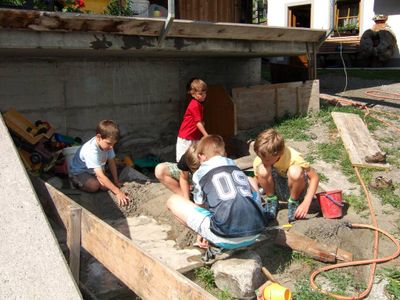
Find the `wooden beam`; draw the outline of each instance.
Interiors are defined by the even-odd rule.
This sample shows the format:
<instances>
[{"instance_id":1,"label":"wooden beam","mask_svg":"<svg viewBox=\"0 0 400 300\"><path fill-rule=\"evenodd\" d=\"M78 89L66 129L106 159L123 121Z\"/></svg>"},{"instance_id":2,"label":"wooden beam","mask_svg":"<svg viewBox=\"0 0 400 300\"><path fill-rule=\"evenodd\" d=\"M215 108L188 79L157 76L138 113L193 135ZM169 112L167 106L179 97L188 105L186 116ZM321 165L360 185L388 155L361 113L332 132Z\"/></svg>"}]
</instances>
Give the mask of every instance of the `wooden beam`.
<instances>
[{"instance_id":1,"label":"wooden beam","mask_svg":"<svg viewBox=\"0 0 400 300\"><path fill-rule=\"evenodd\" d=\"M68 197L50 185L38 179L34 179L33 183L42 200L43 197L45 203L49 203L53 207L53 211L57 214L65 225L68 221L67 207L71 206L81 208L82 212L81 240L83 248L87 251L108 269L112 273L131 289L140 297L144 299L155 299L159 298L170 299L192 299L196 300L205 299L216 299L216 298L182 275L162 263L157 259L144 252L138 245L85 209Z\"/></svg>"},{"instance_id":2,"label":"wooden beam","mask_svg":"<svg viewBox=\"0 0 400 300\"><path fill-rule=\"evenodd\" d=\"M368 129L365 124L359 116L355 114L338 112L332 112L332 116L349 156L351 162L353 166L378 168L385 169L389 169L390 165L386 163L383 164L379 163L369 163L365 161L365 157L379 152L383 153L380 149L376 141L372 137Z\"/></svg>"},{"instance_id":3,"label":"wooden beam","mask_svg":"<svg viewBox=\"0 0 400 300\"><path fill-rule=\"evenodd\" d=\"M173 37L201 38L220 39L249 40L266 41L264 40L277 41L284 41L318 43L325 35L325 31L299 28L275 27L270 27L258 25L248 24L213 22L207 22L184 20L175 20L169 32L168 36Z\"/></svg>"},{"instance_id":4,"label":"wooden beam","mask_svg":"<svg viewBox=\"0 0 400 300\"><path fill-rule=\"evenodd\" d=\"M73 276L77 284L79 284L80 259L81 235L81 218L82 210L80 207L70 206L67 209L67 213L69 216L68 220L67 233L67 244L69 251L69 265Z\"/></svg>"},{"instance_id":5,"label":"wooden beam","mask_svg":"<svg viewBox=\"0 0 400 300\"><path fill-rule=\"evenodd\" d=\"M279 231L275 239L274 243L278 245L288 247L294 250L302 252L311 257L319 261L326 262L336 262L336 260L347 261L352 261L352 253L346 251L342 249L340 249L336 246L323 244L316 241L301 234L291 231L279 230Z\"/></svg>"},{"instance_id":6,"label":"wooden beam","mask_svg":"<svg viewBox=\"0 0 400 300\"><path fill-rule=\"evenodd\" d=\"M86 31L93 32L114 33L126 35L159 36L165 22L163 20L147 18L110 16L105 15L87 14L79 14L50 12L46 12L23 10L0 9L0 28L27 29L38 31Z\"/></svg>"},{"instance_id":7,"label":"wooden beam","mask_svg":"<svg viewBox=\"0 0 400 300\"><path fill-rule=\"evenodd\" d=\"M114 33L126 35L159 36L165 25L165 21L153 18L125 17L101 15L89 14L69 14L53 12L43 12L28 10L0 9L0 28L23 29L21 28L42 31L85 31L109 33ZM221 39L270 41L304 42L317 43L325 34L325 30L319 30L299 28L271 27L249 24L227 23L218 23L197 21L181 20L174 20L167 37L180 37Z\"/></svg>"}]
</instances>

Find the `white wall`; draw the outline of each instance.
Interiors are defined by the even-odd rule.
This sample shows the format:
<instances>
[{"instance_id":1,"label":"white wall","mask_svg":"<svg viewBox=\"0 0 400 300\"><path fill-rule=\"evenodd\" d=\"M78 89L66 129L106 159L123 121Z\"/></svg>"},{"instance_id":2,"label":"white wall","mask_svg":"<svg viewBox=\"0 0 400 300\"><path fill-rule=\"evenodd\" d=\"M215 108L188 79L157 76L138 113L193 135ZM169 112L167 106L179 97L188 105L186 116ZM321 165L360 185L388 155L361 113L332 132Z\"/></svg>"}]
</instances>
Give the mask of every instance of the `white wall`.
<instances>
[{"instance_id":1,"label":"white wall","mask_svg":"<svg viewBox=\"0 0 400 300\"><path fill-rule=\"evenodd\" d=\"M327 30L330 26L331 14L331 10L327 8L332 0L269 0L268 5L268 26L288 26L288 7L302 5L311 4L311 28L316 29L323 29Z\"/></svg>"},{"instance_id":2,"label":"white wall","mask_svg":"<svg viewBox=\"0 0 400 300\"><path fill-rule=\"evenodd\" d=\"M288 7L300 5L311 4L311 29L322 29L329 30L332 25L333 16L332 7L334 0L268 0L268 26L277 26L284 27L288 26ZM387 23L391 28L397 39L398 47L400 49L400 5L399 0L387 0L383 3L374 3L378 0L361 0L360 19L360 36L366 30L371 28L374 24L373 17L377 14L384 14L388 15L388 19ZM394 57L395 58L400 58L400 55L398 49Z\"/></svg>"}]
</instances>

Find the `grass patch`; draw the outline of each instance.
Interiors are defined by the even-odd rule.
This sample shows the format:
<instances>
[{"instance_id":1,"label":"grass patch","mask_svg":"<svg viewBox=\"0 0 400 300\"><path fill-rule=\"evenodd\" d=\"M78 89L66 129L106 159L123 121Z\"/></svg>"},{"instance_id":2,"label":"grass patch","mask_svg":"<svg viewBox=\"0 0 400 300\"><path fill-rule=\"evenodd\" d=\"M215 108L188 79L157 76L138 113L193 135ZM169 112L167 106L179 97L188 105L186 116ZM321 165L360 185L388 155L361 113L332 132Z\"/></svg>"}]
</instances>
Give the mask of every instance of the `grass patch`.
<instances>
[{"instance_id":1,"label":"grass patch","mask_svg":"<svg viewBox=\"0 0 400 300\"><path fill-rule=\"evenodd\" d=\"M346 69L347 73L349 77L356 77L364 79L371 79L375 80L377 79L388 80L392 80L397 82L400 77L400 70L375 70L355 69ZM317 72L317 77L320 75L328 75L326 74L335 75L344 75L343 70L323 69L318 69Z\"/></svg>"},{"instance_id":2,"label":"grass patch","mask_svg":"<svg viewBox=\"0 0 400 300\"><path fill-rule=\"evenodd\" d=\"M222 291L216 287L213 273L210 267L201 267L195 270L195 276L196 280L195 281L197 282L209 292L215 296L220 300L232 300L234 299L227 290Z\"/></svg>"},{"instance_id":3,"label":"grass patch","mask_svg":"<svg viewBox=\"0 0 400 300\"><path fill-rule=\"evenodd\" d=\"M335 124L331 115L332 112L352 113L360 116L360 117L364 122L369 130L372 131L383 125L382 123L374 118L370 117L368 114L365 119L365 111L359 108L351 106L345 106L343 107L339 106L335 106L325 102L322 102L321 105L320 112L314 116L318 121L320 123L324 123L328 125L329 129L337 129Z\"/></svg>"},{"instance_id":4,"label":"grass patch","mask_svg":"<svg viewBox=\"0 0 400 300\"><path fill-rule=\"evenodd\" d=\"M346 195L345 193L344 198L344 200L357 212L359 213L367 209L366 201L364 196L357 196L352 194Z\"/></svg>"},{"instance_id":5,"label":"grass patch","mask_svg":"<svg viewBox=\"0 0 400 300\"><path fill-rule=\"evenodd\" d=\"M354 277L345 271L336 269L331 271L323 273L320 275L328 279L332 288L331 292L340 295L346 295L351 290L359 292L365 289L365 284L360 281L356 281Z\"/></svg>"},{"instance_id":6,"label":"grass patch","mask_svg":"<svg viewBox=\"0 0 400 300\"><path fill-rule=\"evenodd\" d=\"M317 145L317 154L321 159L326 161L330 163L336 163L340 165L342 171L346 176L349 180L349 181L354 183L357 179L354 172L353 168L347 153L341 140L339 138L331 143L322 143Z\"/></svg>"},{"instance_id":7,"label":"grass patch","mask_svg":"<svg viewBox=\"0 0 400 300\"><path fill-rule=\"evenodd\" d=\"M398 146L399 147L394 147L388 148L390 147L384 147L382 150L387 153L388 153L387 158L387 162L394 167L400 168L400 147Z\"/></svg>"},{"instance_id":8,"label":"grass patch","mask_svg":"<svg viewBox=\"0 0 400 300\"><path fill-rule=\"evenodd\" d=\"M370 189L371 192L376 195L381 199L383 204L389 204L396 208L400 208L400 200L398 196L394 193L396 188L398 188L398 184L394 183L392 188L374 189ZM373 169L361 168L360 171L361 176L363 180L367 185L377 177L374 175L374 171Z\"/></svg>"},{"instance_id":9,"label":"grass patch","mask_svg":"<svg viewBox=\"0 0 400 300\"><path fill-rule=\"evenodd\" d=\"M311 164L313 164L315 162L316 158L316 157L313 153L309 153L304 157L305 159L305 160ZM320 173L319 175L321 175Z\"/></svg>"},{"instance_id":10,"label":"grass patch","mask_svg":"<svg viewBox=\"0 0 400 300\"><path fill-rule=\"evenodd\" d=\"M295 285L295 290L293 293L293 298L297 300L327 300L334 299L334 298L324 295L316 291L315 291L310 287L309 280L305 279L304 279L297 281Z\"/></svg>"},{"instance_id":11,"label":"grass patch","mask_svg":"<svg viewBox=\"0 0 400 300\"><path fill-rule=\"evenodd\" d=\"M319 265L317 261L316 261L310 257L307 256L302 253L297 251L293 251L291 255L291 263L294 262L300 262L303 264L305 264L311 266L311 268L314 268L318 266Z\"/></svg>"},{"instance_id":12,"label":"grass patch","mask_svg":"<svg viewBox=\"0 0 400 300\"><path fill-rule=\"evenodd\" d=\"M318 174L320 182L328 182L329 180L329 178L322 173L320 173Z\"/></svg>"},{"instance_id":13,"label":"grass patch","mask_svg":"<svg viewBox=\"0 0 400 300\"><path fill-rule=\"evenodd\" d=\"M277 131L283 135L285 139L301 140L302 141L306 140L307 142L310 138L306 131L312 126L309 118L305 117L287 116L285 118L281 119L276 122L274 127Z\"/></svg>"},{"instance_id":14,"label":"grass patch","mask_svg":"<svg viewBox=\"0 0 400 300\"><path fill-rule=\"evenodd\" d=\"M196 268L195 273L196 279L203 284L204 287L208 290L215 287L215 283L213 274L212 270L208 267L201 267L197 269Z\"/></svg>"},{"instance_id":15,"label":"grass patch","mask_svg":"<svg viewBox=\"0 0 400 300\"><path fill-rule=\"evenodd\" d=\"M382 275L387 279L389 283L388 284L385 288L388 294L393 297L390 299L400 299L400 271L396 269L392 268L386 268L382 271Z\"/></svg>"}]
</instances>

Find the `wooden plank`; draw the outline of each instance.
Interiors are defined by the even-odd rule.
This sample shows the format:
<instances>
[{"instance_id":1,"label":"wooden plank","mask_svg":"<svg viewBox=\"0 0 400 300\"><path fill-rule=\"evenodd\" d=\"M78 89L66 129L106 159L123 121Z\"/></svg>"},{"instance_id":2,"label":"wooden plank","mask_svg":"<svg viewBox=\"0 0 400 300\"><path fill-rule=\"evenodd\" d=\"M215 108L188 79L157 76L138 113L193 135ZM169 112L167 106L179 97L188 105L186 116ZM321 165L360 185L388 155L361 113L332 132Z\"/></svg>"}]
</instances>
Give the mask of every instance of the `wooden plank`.
<instances>
[{"instance_id":1,"label":"wooden plank","mask_svg":"<svg viewBox=\"0 0 400 300\"><path fill-rule=\"evenodd\" d=\"M181 274L175 271L163 264L157 259L144 252L138 245L82 207L56 189L41 180L37 179L33 181L38 191L48 204L51 204L65 225L68 221L68 214L66 213L68 206L80 207L82 210L82 230L81 235L82 247L87 251L140 297L144 299L155 299L159 298L172 299L217 299Z\"/></svg>"},{"instance_id":2,"label":"wooden plank","mask_svg":"<svg viewBox=\"0 0 400 300\"><path fill-rule=\"evenodd\" d=\"M122 17L90 14L70 14L51 12L44 13L37 11L33 11L4 9L0 9L0 27L5 28L22 28L41 31L47 31L51 30L60 31L88 31L114 33L129 35L158 36L164 26L164 21L159 19Z\"/></svg>"},{"instance_id":3,"label":"wooden plank","mask_svg":"<svg viewBox=\"0 0 400 300\"><path fill-rule=\"evenodd\" d=\"M210 17L209 21L210 20L212 22L217 22L218 20L218 1L214 0L208 0L208 13Z\"/></svg>"},{"instance_id":4,"label":"wooden plank","mask_svg":"<svg viewBox=\"0 0 400 300\"><path fill-rule=\"evenodd\" d=\"M350 158L350 160L353 166L370 167L387 169L391 168L389 164L369 163L365 161L365 156L369 156L381 151L376 141L372 137L366 126L359 116L355 114L338 112L332 112L332 116Z\"/></svg>"},{"instance_id":5,"label":"wooden plank","mask_svg":"<svg viewBox=\"0 0 400 300\"><path fill-rule=\"evenodd\" d=\"M304 253L319 261L328 262L336 262L336 260L348 261L352 261L352 253L348 252L333 245L329 245L322 243L316 241L308 237L298 233L291 231L279 230L275 239L274 243L278 245L288 247L294 250L303 252Z\"/></svg>"},{"instance_id":6,"label":"wooden plank","mask_svg":"<svg viewBox=\"0 0 400 300\"><path fill-rule=\"evenodd\" d=\"M69 251L69 265L73 276L77 284L79 284L80 259L81 237L81 216L82 212L81 208L73 206L67 207L67 214L69 215L68 219L67 234L67 244Z\"/></svg>"},{"instance_id":7,"label":"wooden plank","mask_svg":"<svg viewBox=\"0 0 400 300\"><path fill-rule=\"evenodd\" d=\"M226 91L223 86L212 85L208 87L207 96L207 100L204 105L204 116L205 126L208 132L221 135L224 139L227 144L236 133L235 106L231 99L229 95Z\"/></svg>"},{"instance_id":8,"label":"wooden plank","mask_svg":"<svg viewBox=\"0 0 400 300\"><path fill-rule=\"evenodd\" d=\"M264 41L269 40L273 41L304 42L317 42L324 37L325 31L308 29L296 28L272 27L249 24L238 24L218 22L217 23L183 20L175 20L167 36L172 37L203 38L220 39L254 40Z\"/></svg>"},{"instance_id":9,"label":"wooden plank","mask_svg":"<svg viewBox=\"0 0 400 300\"><path fill-rule=\"evenodd\" d=\"M294 114L300 114L304 115L313 112L319 112L319 80L312 81L283 83L275 84L259 85L232 89L233 100L236 105L237 130L244 130L253 128L259 126L271 125L275 119L283 116L287 113Z\"/></svg>"},{"instance_id":10,"label":"wooden plank","mask_svg":"<svg viewBox=\"0 0 400 300\"><path fill-rule=\"evenodd\" d=\"M274 101L275 90L270 89L265 91L254 89L251 87L247 88L238 88L232 89L233 100L236 106L236 117L238 130L246 130L265 124L265 125L270 124L275 120L276 103Z\"/></svg>"},{"instance_id":11,"label":"wooden plank","mask_svg":"<svg viewBox=\"0 0 400 300\"><path fill-rule=\"evenodd\" d=\"M277 97L279 104L279 110L278 108L276 118L281 118L287 115L296 115L296 114L298 110L297 103L301 100L297 100L297 94L298 96L297 90L300 88L292 88L287 87L283 88L277 88Z\"/></svg>"}]
</instances>

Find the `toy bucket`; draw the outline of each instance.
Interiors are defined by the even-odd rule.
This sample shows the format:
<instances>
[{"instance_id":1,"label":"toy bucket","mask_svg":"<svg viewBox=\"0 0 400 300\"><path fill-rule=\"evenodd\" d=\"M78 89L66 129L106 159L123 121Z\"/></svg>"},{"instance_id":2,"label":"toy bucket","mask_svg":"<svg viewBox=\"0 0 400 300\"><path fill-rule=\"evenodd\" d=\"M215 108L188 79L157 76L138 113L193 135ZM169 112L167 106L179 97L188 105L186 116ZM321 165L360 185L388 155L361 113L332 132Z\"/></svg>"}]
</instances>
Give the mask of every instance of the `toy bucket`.
<instances>
[{"instance_id":1,"label":"toy bucket","mask_svg":"<svg viewBox=\"0 0 400 300\"><path fill-rule=\"evenodd\" d=\"M81 147L79 146L70 146L72 147L67 147L62 150L62 152L64 156L67 163L68 174L70 174L70 167L72 162L73 156L74 158L75 152Z\"/></svg>"},{"instance_id":2,"label":"toy bucket","mask_svg":"<svg viewBox=\"0 0 400 300\"><path fill-rule=\"evenodd\" d=\"M340 190L332 190L334 191L330 191L318 193L316 195L320 205L322 212L324 218L333 219L342 217L342 209L344 205L342 202L342 191Z\"/></svg>"},{"instance_id":3,"label":"toy bucket","mask_svg":"<svg viewBox=\"0 0 400 300\"><path fill-rule=\"evenodd\" d=\"M266 300L291 300L291 291L287 288L277 283L271 283L264 288L263 295L263 299Z\"/></svg>"}]
</instances>

